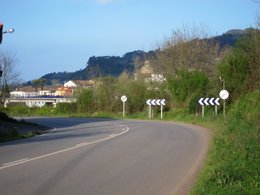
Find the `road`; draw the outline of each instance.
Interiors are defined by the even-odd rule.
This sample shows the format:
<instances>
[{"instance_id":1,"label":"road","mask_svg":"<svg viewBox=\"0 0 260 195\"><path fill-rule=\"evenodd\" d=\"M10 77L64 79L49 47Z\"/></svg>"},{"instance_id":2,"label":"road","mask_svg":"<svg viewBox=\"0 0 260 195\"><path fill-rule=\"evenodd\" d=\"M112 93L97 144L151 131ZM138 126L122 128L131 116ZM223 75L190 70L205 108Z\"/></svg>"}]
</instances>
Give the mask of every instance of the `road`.
<instances>
[{"instance_id":1,"label":"road","mask_svg":"<svg viewBox=\"0 0 260 195\"><path fill-rule=\"evenodd\" d=\"M0 144L0 194L10 195L17 194L21 195L42 194L46 195L51 194L56 195L60 194L107 195L154 195L187 194L191 188L200 169L207 151L210 134L208 130L198 127L167 122L162 122L127 120L101 119L71 118L29 118L28 121L46 125L53 128L50 132L36 137Z\"/></svg>"}]
</instances>

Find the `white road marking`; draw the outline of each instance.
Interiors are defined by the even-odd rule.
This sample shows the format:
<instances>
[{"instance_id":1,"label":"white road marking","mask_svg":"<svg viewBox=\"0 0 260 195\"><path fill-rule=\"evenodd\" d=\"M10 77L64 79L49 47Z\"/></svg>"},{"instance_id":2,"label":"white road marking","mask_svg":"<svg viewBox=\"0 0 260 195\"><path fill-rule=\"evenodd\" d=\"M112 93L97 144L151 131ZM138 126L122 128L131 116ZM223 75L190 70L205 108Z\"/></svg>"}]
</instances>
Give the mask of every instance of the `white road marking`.
<instances>
[{"instance_id":1,"label":"white road marking","mask_svg":"<svg viewBox=\"0 0 260 195\"><path fill-rule=\"evenodd\" d=\"M89 142L84 142L76 145L72 147L61 150L47 154L40 156L32 158L27 158L16 161L15 161L8 163L3 164L3 165L0 169L1 170L18 165L33 161L44 158L58 154L72 150L82 147L92 144L98 143L103 141L111 139L124 134L128 132L129 131L129 127L123 125L119 125L119 126L123 126L127 128L123 132L116 134L111 134L114 136L111 136L111 135L105 138L100 139L95 141Z\"/></svg>"},{"instance_id":2,"label":"white road marking","mask_svg":"<svg viewBox=\"0 0 260 195\"><path fill-rule=\"evenodd\" d=\"M28 160L28 158L24 158L26 159L21 159L16 161L10 162L3 164L4 166L8 166L9 165L18 163Z\"/></svg>"},{"instance_id":3,"label":"white road marking","mask_svg":"<svg viewBox=\"0 0 260 195\"><path fill-rule=\"evenodd\" d=\"M84 143L77 144L76 147L84 146L88 144L88 142L82 142Z\"/></svg>"}]
</instances>

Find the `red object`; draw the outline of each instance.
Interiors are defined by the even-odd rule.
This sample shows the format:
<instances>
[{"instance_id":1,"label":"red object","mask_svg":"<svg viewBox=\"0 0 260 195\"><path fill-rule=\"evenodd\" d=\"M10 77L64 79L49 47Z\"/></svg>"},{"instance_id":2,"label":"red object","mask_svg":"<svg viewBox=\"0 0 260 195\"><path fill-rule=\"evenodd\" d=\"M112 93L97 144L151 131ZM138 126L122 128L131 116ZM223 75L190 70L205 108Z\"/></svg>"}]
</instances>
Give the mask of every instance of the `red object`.
<instances>
[{"instance_id":1,"label":"red object","mask_svg":"<svg viewBox=\"0 0 260 195\"><path fill-rule=\"evenodd\" d=\"M0 23L0 45L2 43L2 39L3 29L3 24Z\"/></svg>"}]
</instances>

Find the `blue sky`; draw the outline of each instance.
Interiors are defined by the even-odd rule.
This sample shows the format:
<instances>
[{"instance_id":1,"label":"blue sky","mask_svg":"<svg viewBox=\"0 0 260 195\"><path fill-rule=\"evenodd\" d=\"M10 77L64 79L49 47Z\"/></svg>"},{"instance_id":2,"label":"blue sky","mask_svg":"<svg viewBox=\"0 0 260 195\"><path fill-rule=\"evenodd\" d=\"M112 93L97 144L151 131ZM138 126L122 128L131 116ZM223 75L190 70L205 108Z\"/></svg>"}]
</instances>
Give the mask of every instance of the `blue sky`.
<instances>
[{"instance_id":1,"label":"blue sky","mask_svg":"<svg viewBox=\"0 0 260 195\"><path fill-rule=\"evenodd\" d=\"M3 42L0 47L0 51L15 54L17 58L16 65L18 72L20 72L22 80L25 81L38 78L47 73L69 71L74 71L85 68L87 62L89 57L94 56L114 55L121 56L125 53L136 50L142 50L147 51L155 49L158 44L162 43L165 37L170 37L172 31L182 28L183 25L189 26L202 24L207 26L210 32L215 35L223 33L231 29L244 29L255 25L255 17L259 12L259 8L253 0L0 0L0 22L4 24L4 29L15 28L15 33L11 34L5 34Z\"/></svg>"}]
</instances>

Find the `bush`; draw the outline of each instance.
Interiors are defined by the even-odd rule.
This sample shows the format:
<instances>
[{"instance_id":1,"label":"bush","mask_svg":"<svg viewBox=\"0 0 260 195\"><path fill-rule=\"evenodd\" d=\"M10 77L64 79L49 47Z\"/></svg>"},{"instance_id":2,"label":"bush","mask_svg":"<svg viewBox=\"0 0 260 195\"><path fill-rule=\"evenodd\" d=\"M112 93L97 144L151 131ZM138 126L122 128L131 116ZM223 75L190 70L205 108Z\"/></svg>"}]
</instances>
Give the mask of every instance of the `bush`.
<instances>
[{"instance_id":1,"label":"bush","mask_svg":"<svg viewBox=\"0 0 260 195\"><path fill-rule=\"evenodd\" d=\"M91 113L95 110L93 109L94 107L94 97L93 90L91 89L86 89L82 90L78 98L77 103L77 108L79 112L86 113ZM75 108L75 105L74 105L70 108ZM66 110L68 108L67 106Z\"/></svg>"},{"instance_id":2,"label":"bush","mask_svg":"<svg viewBox=\"0 0 260 195\"><path fill-rule=\"evenodd\" d=\"M59 103L56 105L55 112L58 113L73 113L77 112L77 103Z\"/></svg>"},{"instance_id":3,"label":"bush","mask_svg":"<svg viewBox=\"0 0 260 195\"><path fill-rule=\"evenodd\" d=\"M17 122L15 119L11 118L5 113L0 111L0 119L1 121L10 122Z\"/></svg>"},{"instance_id":4,"label":"bush","mask_svg":"<svg viewBox=\"0 0 260 195\"><path fill-rule=\"evenodd\" d=\"M226 56L223 61L219 66L219 72L226 82L226 87L233 96L237 97L241 94L247 93L260 88L260 57L259 53L260 47L260 31L251 29L247 33L242 39L238 41L236 47L230 52Z\"/></svg>"},{"instance_id":5,"label":"bush","mask_svg":"<svg viewBox=\"0 0 260 195\"><path fill-rule=\"evenodd\" d=\"M201 112L201 107L198 102L198 101L202 96L195 95L190 101L189 104L189 113L192 114L196 114Z\"/></svg>"},{"instance_id":6,"label":"bush","mask_svg":"<svg viewBox=\"0 0 260 195\"><path fill-rule=\"evenodd\" d=\"M177 78L175 79L169 78L168 80L169 88L171 92L178 102L183 102L188 98L194 95L195 94L199 94L204 95L206 92L208 88L209 81L207 76L205 73L198 71L191 71L184 69L177 71Z\"/></svg>"}]
</instances>

